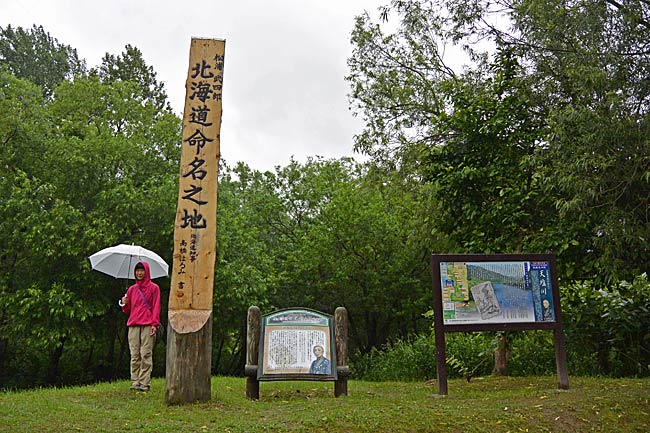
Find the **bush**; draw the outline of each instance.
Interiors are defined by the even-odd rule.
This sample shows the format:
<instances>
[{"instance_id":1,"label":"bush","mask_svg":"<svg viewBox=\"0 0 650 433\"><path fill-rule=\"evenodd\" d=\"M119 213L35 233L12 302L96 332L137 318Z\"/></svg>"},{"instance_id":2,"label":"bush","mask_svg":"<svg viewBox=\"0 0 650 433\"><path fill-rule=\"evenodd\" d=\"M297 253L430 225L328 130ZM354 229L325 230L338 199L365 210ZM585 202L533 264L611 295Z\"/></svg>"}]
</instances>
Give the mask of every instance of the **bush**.
<instances>
[{"instance_id":1,"label":"bush","mask_svg":"<svg viewBox=\"0 0 650 433\"><path fill-rule=\"evenodd\" d=\"M428 380L436 377L436 356L435 343L433 337L429 335L419 335L409 339L396 341L387 345L380 350L373 348L371 352L365 355L356 354L350 361L353 378L374 381L401 381Z\"/></svg>"},{"instance_id":2,"label":"bush","mask_svg":"<svg viewBox=\"0 0 650 433\"><path fill-rule=\"evenodd\" d=\"M646 274L641 274L631 283L623 282L611 288L598 290L591 282L576 283L566 287L561 291L564 326L567 337L567 345L570 373L585 375L602 375L619 377L628 376L650 376L650 295L650 284Z\"/></svg>"},{"instance_id":3,"label":"bush","mask_svg":"<svg viewBox=\"0 0 650 433\"><path fill-rule=\"evenodd\" d=\"M491 372L494 364L493 357L493 345L494 335L490 333L469 333L459 332L446 334L446 355L448 367L448 373L449 377L465 377L465 378L485 375Z\"/></svg>"},{"instance_id":4,"label":"bush","mask_svg":"<svg viewBox=\"0 0 650 433\"><path fill-rule=\"evenodd\" d=\"M510 374L515 376L552 375L557 373L555 361L555 353L553 331L523 331L517 333L513 341L511 356L509 360L508 367Z\"/></svg>"},{"instance_id":5,"label":"bush","mask_svg":"<svg viewBox=\"0 0 650 433\"><path fill-rule=\"evenodd\" d=\"M381 350L373 349L370 353L363 356L356 354L351 362L351 366L353 377L364 380L379 381L411 381L420 380L425 381L435 378L437 373L435 339L433 334L422 334L403 340L398 340L385 346ZM470 373L474 376L487 374L492 370L491 347L492 336L478 333L451 333L446 335L446 353L449 367L448 372L450 377L465 377Z\"/></svg>"}]
</instances>

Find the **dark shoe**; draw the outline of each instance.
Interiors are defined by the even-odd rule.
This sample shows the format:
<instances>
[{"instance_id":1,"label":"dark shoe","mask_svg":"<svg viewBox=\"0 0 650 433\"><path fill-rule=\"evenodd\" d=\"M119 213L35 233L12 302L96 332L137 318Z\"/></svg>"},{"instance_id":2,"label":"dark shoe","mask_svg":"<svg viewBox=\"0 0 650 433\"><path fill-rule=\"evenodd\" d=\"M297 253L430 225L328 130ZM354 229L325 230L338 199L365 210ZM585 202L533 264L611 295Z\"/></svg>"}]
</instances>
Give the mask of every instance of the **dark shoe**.
<instances>
[{"instance_id":1,"label":"dark shoe","mask_svg":"<svg viewBox=\"0 0 650 433\"><path fill-rule=\"evenodd\" d=\"M140 385L139 384L135 384L130 387L131 392L132 391L140 391L141 389Z\"/></svg>"},{"instance_id":2,"label":"dark shoe","mask_svg":"<svg viewBox=\"0 0 650 433\"><path fill-rule=\"evenodd\" d=\"M148 392L150 390L150 386L148 386L140 385L137 390L143 392Z\"/></svg>"}]
</instances>

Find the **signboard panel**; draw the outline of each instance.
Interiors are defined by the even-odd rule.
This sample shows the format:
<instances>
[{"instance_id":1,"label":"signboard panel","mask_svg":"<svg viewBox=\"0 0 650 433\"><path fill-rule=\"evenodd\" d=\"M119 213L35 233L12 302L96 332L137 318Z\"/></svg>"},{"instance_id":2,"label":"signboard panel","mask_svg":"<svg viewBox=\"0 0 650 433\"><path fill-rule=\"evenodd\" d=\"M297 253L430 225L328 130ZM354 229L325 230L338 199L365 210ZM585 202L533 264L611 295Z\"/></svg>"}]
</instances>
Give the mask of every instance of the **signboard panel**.
<instances>
[{"instance_id":1,"label":"signboard panel","mask_svg":"<svg viewBox=\"0 0 650 433\"><path fill-rule=\"evenodd\" d=\"M550 273L550 262L522 260L518 261L441 261L439 265L440 284L442 295L444 324L521 323L550 322L555 321L553 296Z\"/></svg>"},{"instance_id":2,"label":"signboard panel","mask_svg":"<svg viewBox=\"0 0 650 433\"><path fill-rule=\"evenodd\" d=\"M293 379L336 380L336 354L334 342L333 323L333 317L307 309L289 309L269 314L262 318L262 344L259 361L258 380L282 380Z\"/></svg>"}]
</instances>

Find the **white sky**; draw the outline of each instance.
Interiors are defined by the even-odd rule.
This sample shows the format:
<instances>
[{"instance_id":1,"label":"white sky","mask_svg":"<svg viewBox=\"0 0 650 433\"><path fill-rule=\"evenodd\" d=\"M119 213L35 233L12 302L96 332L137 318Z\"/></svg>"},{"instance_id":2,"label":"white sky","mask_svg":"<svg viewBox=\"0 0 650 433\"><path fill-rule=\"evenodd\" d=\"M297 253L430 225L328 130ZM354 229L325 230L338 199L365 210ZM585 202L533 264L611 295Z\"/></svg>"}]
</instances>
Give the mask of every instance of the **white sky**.
<instances>
[{"instance_id":1,"label":"white sky","mask_svg":"<svg viewBox=\"0 0 650 433\"><path fill-rule=\"evenodd\" d=\"M31 28L33 24L40 25L62 44L76 48L79 56L86 59L88 67L98 66L105 53L120 55L128 43L140 49L146 62L156 70L158 80L163 82L175 112L182 116L191 37L226 39L221 140L221 155L230 166L241 160L256 170L272 170L276 165L286 166L292 157L303 163L309 155L331 158L346 156L362 157L353 154L353 135L361 131L361 120L353 117L348 107L349 84L343 79L348 72L346 62L351 52L350 36L356 16L366 10L375 18L379 7L390 0L210 0L202 2L186 2L173 0L0 0L0 26Z\"/></svg>"}]
</instances>

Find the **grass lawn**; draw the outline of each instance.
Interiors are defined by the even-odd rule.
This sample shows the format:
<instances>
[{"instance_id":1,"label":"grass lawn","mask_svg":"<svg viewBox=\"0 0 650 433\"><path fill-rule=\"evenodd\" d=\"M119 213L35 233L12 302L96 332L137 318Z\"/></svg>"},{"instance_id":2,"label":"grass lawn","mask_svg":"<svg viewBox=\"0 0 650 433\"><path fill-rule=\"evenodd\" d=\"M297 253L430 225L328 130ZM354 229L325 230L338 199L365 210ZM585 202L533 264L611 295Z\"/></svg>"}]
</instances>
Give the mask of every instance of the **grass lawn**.
<instances>
[{"instance_id":1,"label":"grass lawn","mask_svg":"<svg viewBox=\"0 0 650 433\"><path fill-rule=\"evenodd\" d=\"M570 390L557 390L555 377L498 378L494 377L475 378L469 383L463 380L449 380L448 396L438 396L436 384L417 383L349 381L349 396L334 398L332 382L261 382L259 402L247 400L245 396L245 378L213 377L212 382L212 398L210 402L168 407L164 401L164 379L153 379L151 392L137 393L129 390L130 383L126 381L63 389L47 389L0 393L0 432L20 433L71 432L286 432L540 432L650 432L650 379L615 379L570 377Z\"/></svg>"}]
</instances>

